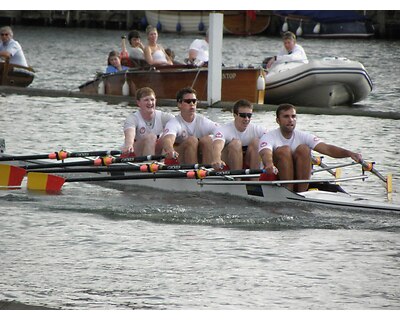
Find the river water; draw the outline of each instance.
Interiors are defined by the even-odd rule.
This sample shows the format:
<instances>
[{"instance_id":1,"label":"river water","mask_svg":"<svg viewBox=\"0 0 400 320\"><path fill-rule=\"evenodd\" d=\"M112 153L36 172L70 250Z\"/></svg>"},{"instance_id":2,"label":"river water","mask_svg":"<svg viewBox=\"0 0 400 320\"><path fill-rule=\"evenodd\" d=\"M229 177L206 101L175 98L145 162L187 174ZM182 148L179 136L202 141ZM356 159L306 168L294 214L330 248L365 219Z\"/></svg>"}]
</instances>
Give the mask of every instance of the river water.
<instances>
[{"instance_id":1,"label":"river water","mask_svg":"<svg viewBox=\"0 0 400 320\"><path fill-rule=\"evenodd\" d=\"M131 187L113 188L106 184L69 183L59 195L47 195L18 190L0 190L0 300L64 309L174 309L245 309L398 309L400 305L398 281L400 274L400 222L399 215L379 212L346 211L315 206L270 206L221 196L139 190ZM64 149L72 151L118 149L123 140L122 123L134 107L123 104L115 105L83 99L34 97L9 95L0 97L0 138L6 139L7 152L14 154L46 153ZM118 49L121 31L107 30L30 27L16 27L13 34L23 45L29 63L38 71L32 87L73 90L104 68L107 54L113 48ZM300 115L297 127L316 133L326 141L362 152L365 160L376 161L376 168L384 174L393 172L395 189L400 190L399 140L400 136L400 121L365 117ZM311 59L321 56L339 56L361 61L369 72L375 86L370 96L355 107L368 110L399 111L399 68L400 42L381 40L338 40L330 41L299 39ZM223 59L226 65L259 63L265 56L274 55L280 45L279 38L257 37L225 37ZM342 186L348 190L380 199L385 196L384 186L372 175L366 182L352 182ZM159 42L174 49L178 59L182 58L193 37L161 34ZM274 115L270 112L257 112L253 121L269 128L275 128ZM213 108L200 112L221 123L231 119L231 114ZM350 167L350 173L359 173L360 168ZM399 195L395 192L393 201L400 204ZM175 113L176 108L163 108Z\"/></svg>"}]
</instances>

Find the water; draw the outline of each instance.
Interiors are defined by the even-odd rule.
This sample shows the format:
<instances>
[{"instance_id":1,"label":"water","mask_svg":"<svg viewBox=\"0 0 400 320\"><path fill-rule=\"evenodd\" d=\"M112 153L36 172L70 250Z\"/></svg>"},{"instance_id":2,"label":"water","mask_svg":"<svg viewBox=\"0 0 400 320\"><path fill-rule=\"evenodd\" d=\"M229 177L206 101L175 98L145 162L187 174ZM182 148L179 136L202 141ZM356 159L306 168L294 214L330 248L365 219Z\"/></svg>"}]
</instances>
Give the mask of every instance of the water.
<instances>
[{"instance_id":1,"label":"water","mask_svg":"<svg viewBox=\"0 0 400 320\"><path fill-rule=\"evenodd\" d=\"M47 195L18 190L0 191L0 300L15 300L23 303L65 309L246 309L398 309L400 305L398 282L400 274L400 223L398 215L380 212L344 211L315 206L267 206L252 202L212 195L178 194L129 187L113 188L106 184L90 185L82 183L66 184L61 195ZM122 122L135 107L81 99L16 96L1 96L0 137L5 138L8 152L14 154L45 153L65 148L70 151L117 149L123 141ZM23 44L28 61L39 73L31 87L74 90L97 71L104 69L107 52L119 46L120 31L79 29L15 27L15 36ZM384 174L394 173L394 188L400 191L399 138L399 121L362 117L299 115L299 128L313 131L326 141L362 152L365 159L376 161L376 168ZM392 62L399 58L399 43L381 40L355 41L337 40L333 41L301 40L310 58L325 55L345 56L363 62L375 83L374 92L357 107L374 110L397 111L399 99L398 64ZM225 37L224 61L227 65L257 63L265 56L273 55L280 43L279 39L259 36L246 38ZM380 199L385 196L384 188L378 179L372 176L365 182L352 182L342 186L348 190ZM193 37L161 34L160 42L173 48L180 59ZM276 126L272 112L257 112L253 121L271 128ZM231 119L231 113L211 109L199 111L222 123ZM359 168L351 167L350 172L359 174ZM394 201L399 203L399 195L394 193ZM163 108L175 113L177 108Z\"/></svg>"}]
</instances>

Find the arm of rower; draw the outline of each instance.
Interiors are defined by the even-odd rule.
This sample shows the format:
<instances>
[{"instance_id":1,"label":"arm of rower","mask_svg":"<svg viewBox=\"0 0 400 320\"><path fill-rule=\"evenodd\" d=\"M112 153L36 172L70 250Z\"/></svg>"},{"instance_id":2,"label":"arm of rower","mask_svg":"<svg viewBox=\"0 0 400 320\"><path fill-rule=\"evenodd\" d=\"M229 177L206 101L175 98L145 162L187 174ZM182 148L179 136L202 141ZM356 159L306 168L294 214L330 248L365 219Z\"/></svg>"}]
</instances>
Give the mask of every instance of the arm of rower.
<instances>
[{"instance_id":1,"label":"arm of rower","mask_svg":"<svg viewBox=\"0 0 400 320\"><path fill-rule=\"evenodd\" d=\"M211 164L215 170L220 169L224 166L225 166L225 162L221 159L222 150L223 150L225 144L225 140L224 140L216 139L218 140L214 140L212 144L212 158L213 160Z\"/></svg>"},{"instance_id":2,"label":"arm of rower","mask_svg":"<svg viewBox=\"0 0 400 320\"><path fill-rule=\"evenodd\" d=\"M336 146L328 144L321 142L314 147L314 150L318 152L329 156L335 158L342 158L351 157L354 161L358 162L362 162L362 158L361 154L353 152L349 150Z\"/></svg>"},{"instance_id":3,"label":"arm of rower","mask_svg":"<svg viewBox=\"0 0 400 320\"><path fill-rule=\"evenodd\" d=\"M134 150L134 144L136 132L136 129L131 127L132 128L128 128L124 131L125 139L124 145L124 149L123 151L129 152L133 152Z\"/></svg>"},{"instance_id":4,"label":"arm of rower","mask_svg":"<svg viewBox=\"0 0 400 320\"><path fill-rule=\"evenodd\" d=\"M176 153L174 149L174 143L176 138L175 135L171 134L170 134L163 136L163 149L167 156L167 158L174 158L173 154Z\"/></svg>"},{"instance_id":5,"label":"arm of rower","mask_svg":"<svg viewBox=\"0 0 400 320\"><path fill-rule=\"evenodd\" d=\"M273 160L273 155L272 150L271 150L268 148L263 148L259 153L259 154L261 158L265 169L269 172L273 172L274 165Z\"/></svg>"}]
</instances>

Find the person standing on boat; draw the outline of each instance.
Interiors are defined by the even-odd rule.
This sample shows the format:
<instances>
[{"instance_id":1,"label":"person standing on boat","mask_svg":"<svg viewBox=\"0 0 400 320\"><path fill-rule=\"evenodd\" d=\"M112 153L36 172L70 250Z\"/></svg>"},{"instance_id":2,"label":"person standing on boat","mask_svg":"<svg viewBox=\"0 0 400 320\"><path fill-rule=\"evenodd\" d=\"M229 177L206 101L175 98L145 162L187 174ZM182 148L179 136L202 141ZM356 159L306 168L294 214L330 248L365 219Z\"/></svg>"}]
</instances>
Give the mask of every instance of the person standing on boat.
<instances>
[{"instance_id":1,"label":"person standing on boat","mask_svg":"<svg viewBox=\"0 0 400 320\"><path fill-rule=\"evenodd\" d=\"M148 64L153 66L162 65L172 65L173 61L170 58L166 53L164 49L161 45L157 43L158 37L158 33L157 29L153 26L149 25L146 29L148 40L148 45L144 49L144 55L145 59Z\"/></svg>"},{"instance_id":2,"label":"person standing on boat","mask_svg":"<svg viewBox=\"0 0 400 320\"><path fill-rule=\"evenodd\" d=\"M258 151L259 140L266 131L265 127L251 123L251 119L253 114L253 105L247 100L243 99L237 101L234 105L233 110L234 120L217 128L213 140L213 160L211 164L215 170L223 169L227 164L230 170L238 170L244 168L258 169L260 165L260 161Z\"/></svg>"},{"instance_id":3,"label":"person standing on boat","mask_svg":"<svg viewBox=\"0 0 400 320\"><path fill-rule=\"evenodd\" d=\"M154 90L148 87L143 87L136 91L136 99L139 110L129 115L125 121L124 126L124 131L125 141L122 150L125 153L135 153L135 156L140 156L157 154L157 155L161 154L162 148L162 140L160 137L164 130L166 123L174 117L172 114L158 110L156 110L156 96Z\"/></svg>"},{"instance_id":4,"label":"person standing on boat","mask_svg":"<svg viewBox=\"0 0 400 320\"><path fill-rule=\"evenodd\" d=\"M18 42L13 39L13 32L10 26L5 26L0 29L1 40L0 47L0 57L4 59L9 59L9 63L26 67L28 66L26 59L21 46Z\"/></svg>"},{"instance_id":5,"label":"person standing on boat","mask_svg":"<svg viewBox=\"0 0 400 320\"><path fill-rule=\"evenodd\" d=\"M120 71L126 70L129 68L126 66L122 66L121 63L119 55L120 54L116 51L111 51L108 56L107 63L107 67L105 73L112 73Z\"/></svg>"},{"instance_id":6,"label":"person standing on boat","mask_svg":"<svg viewBox=\"0 0 400 320\"><path fill-rule=\"evenodd\" d=\"M357 162L362 162L362 155L343 148L328 144L323 142L315 135L302 131L296 129L297 116L295 107L290 104L280 104L276 111L276 118L279 128L267 132L261 137L259 145L259 154L262 160L265 170L269 174L275 173L277 168L279 180L308 180L311 176L311 150L314 150L322 154L327 155L333 158L343 158L350 157ZM288 184L286 188L300 192L308 190L308 182L301 184L296 184L296 189L293 184Z\"/></svg>"},{"instance_id":7,"label":"person standing on boat","mask_svg":"<svg viewBox=\"0 0 400 320\"><path fill-rule=\"evenodd\" d=\"M206 34L204 39L195 39L191 44L189 48L188 54L188 58L184 60L187 65L188 64L199 66L203 66L208 64L209 56L209 31L207 30Z\"/></svg>"},{"instance_id":8,"label":"person standing on boat","mask_svg":"<svg viewBox=\"0 0 400 320\"><path fill-rule=\"evenodd\" d=\"M211 163L212 159L212 135L219 124L201 115L196 113L197 101L197 92L190 87L179 90L176 97L180 114L176 116L166 124L163 136L163 148L168 159L178 159L179 163L191 164L198 163L198 156L201 154L202 163Z\"/></svg>"},{"instance_id":9,"label":"person standing on boat","mask_svg":"<svg viewBox=\"0 0 400 320\"><path fill-rule=\"evenodd\" d=\"M298 62L308 63L308 59L304 50L303 47L296 43L296 35L289 31L288 31L283 34L282 38L283 42L283 47L278 54L278 55L273 57L268 60L266 67L268 69L275 63Z\"/></svg>"}]
</instances>

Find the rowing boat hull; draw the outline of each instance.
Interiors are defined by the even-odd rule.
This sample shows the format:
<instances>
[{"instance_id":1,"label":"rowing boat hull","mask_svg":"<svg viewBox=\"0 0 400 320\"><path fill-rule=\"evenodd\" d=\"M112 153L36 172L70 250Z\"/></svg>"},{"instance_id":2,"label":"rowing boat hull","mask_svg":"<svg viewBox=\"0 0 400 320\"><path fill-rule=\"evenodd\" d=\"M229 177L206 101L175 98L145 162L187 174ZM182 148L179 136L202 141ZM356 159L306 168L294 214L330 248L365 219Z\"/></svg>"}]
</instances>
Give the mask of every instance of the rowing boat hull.
<instances>
[{"instance_id":1,"label":"rowing boat hull","mask_svg":"<svg viewBox=\"0 0 400 320\"><path fill-rule=\"evenodd\" d=\"M84 93L98 95L99 86L104 85L104 95L114 95L119 96L123 95L123 86L126 80L129 87L129 96L135 97L136 90L142 87L151 87L157 94L157 98L162 99L176 99L176 93L181 89L188 86L193 87L197 92L197 98L202 101L207 101L207 92L208 72L208 68L193 68L187 67L173 66L171 67L161 67L144 70L134 70L136 69L109 74L105 74L94 80L88 82L80 86L79 90ZM260 76L263 76L263 71L259 69L249 68L222 68L222 82L221 101L235 101L241 99L246 99L253 103L263 103L264 91L257 88L257 82Z\"/></svg>"},{"instance_id":2,"label":"rowing boat hull","mask_svg":"<svg viewBox=\"0 0 400 320\"><path fill-rule=\"evenodd\" d=\"M0 62L0 85L7 86L27 87L31 84L34 78L35 74L33 69L29 67L25 67L18 65L13 64L6 62Z\"/></svg>"},{"instance_id":3,"label":"rowing boat hull","mask_svg":"<svg viewBox=\"0 0 400 320\"><path fill-rule=\"evenodd\" d=\"M266 84L265 99L265 103L273 104L290 103L299 106L328 107L342 105L350 105L363 100L367 97L372 90L372 82L366 70L362 64L356 61L352 61L345 58L327 58L311 61L307 64L294 62L286 64L282 64L272 67L265 79Z\"/></svg>"}]
</instances>

